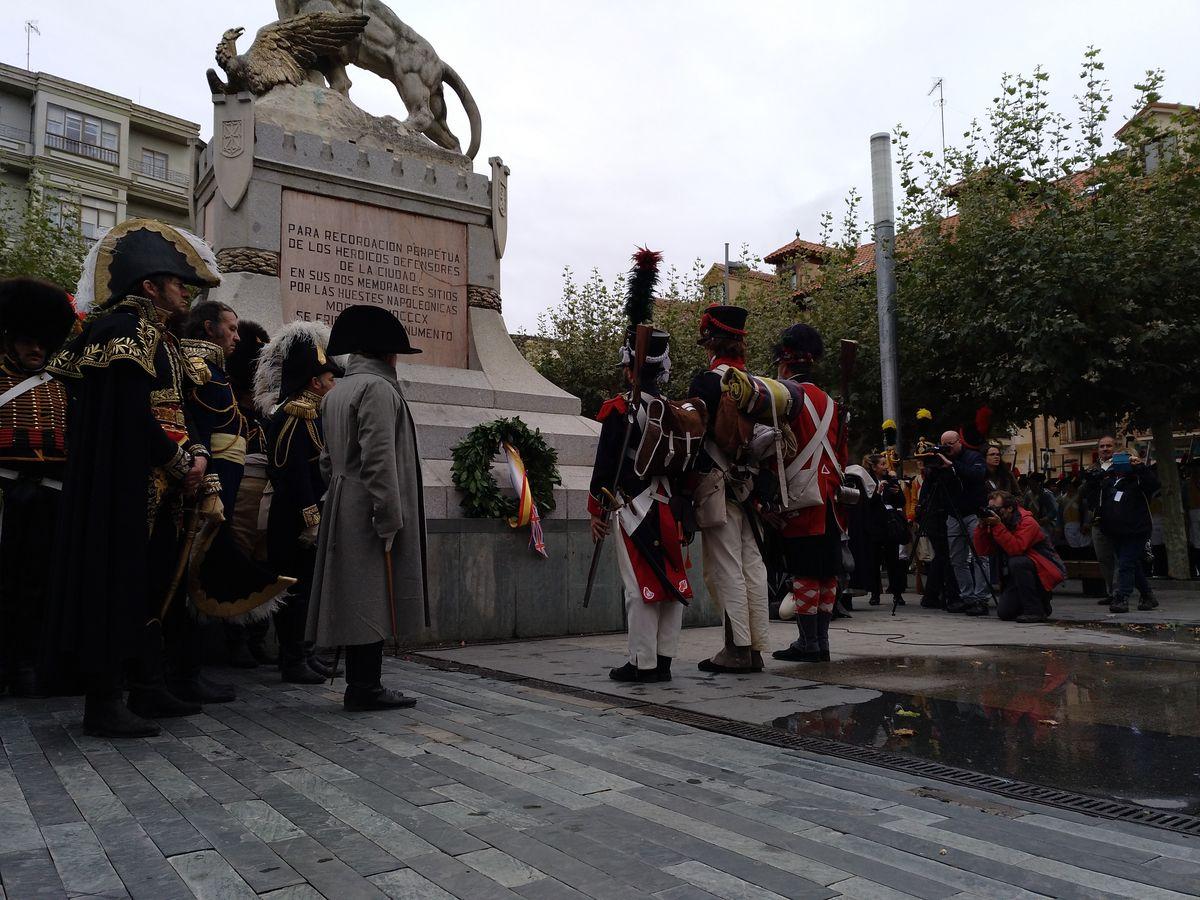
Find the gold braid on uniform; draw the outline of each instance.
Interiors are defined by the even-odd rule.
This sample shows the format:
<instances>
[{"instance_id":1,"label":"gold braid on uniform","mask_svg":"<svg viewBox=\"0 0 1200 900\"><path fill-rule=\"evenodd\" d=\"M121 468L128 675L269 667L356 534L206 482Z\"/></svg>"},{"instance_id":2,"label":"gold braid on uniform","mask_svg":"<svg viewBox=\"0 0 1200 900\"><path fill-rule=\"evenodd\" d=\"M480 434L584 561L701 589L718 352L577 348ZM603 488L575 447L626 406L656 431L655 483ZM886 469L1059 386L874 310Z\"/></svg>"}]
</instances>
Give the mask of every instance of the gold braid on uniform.
<instances>
[{"instance_id":1,"label":"gold braid on uniform","mask_svg":"<svg viewBox=\"0 0 1200 900\"><path fill-rule=\"evenodd\" d=\"M320 397L309 391L304 391L285 403L283 409L288 418L281 427L274 451L274 464L276 468L282 468L289 457L291 442L296 422L304 420L311 441L318 452L324 449L324 442L316 427ZM314 504L301 510L306 527L320 525L320 511L318 506Z\"/></svg>"},{"instance_id":2,"label":"gold braid on uniform","mask_svg":"<svg viewBox=\"0 0 1200 900\"><path fill-rule=\"evenodd\" d=\"M47 367L48 371L61 377L75 379L82 378L84 367L103 369L120 360L130 360L147 372L151 377L155 376L155 355L163 333L158 324L159 318L151 299L131 295L110 307L106 307L91 314L84 323L84 327L97 318L122 309L130 309L139 313L134 336L118 337L103 343L88 343L78 353L64 348Z\"/></svg>"}]
</instances>

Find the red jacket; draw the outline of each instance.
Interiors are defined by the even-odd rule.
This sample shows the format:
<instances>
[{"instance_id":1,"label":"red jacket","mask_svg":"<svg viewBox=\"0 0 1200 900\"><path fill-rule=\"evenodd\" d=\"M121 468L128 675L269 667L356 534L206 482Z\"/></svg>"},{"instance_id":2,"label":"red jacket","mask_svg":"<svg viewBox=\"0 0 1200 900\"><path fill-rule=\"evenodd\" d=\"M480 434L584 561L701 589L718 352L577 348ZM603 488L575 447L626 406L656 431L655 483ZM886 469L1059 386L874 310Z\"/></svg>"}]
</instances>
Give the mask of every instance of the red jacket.
<instances>
[{"instance_id":1,"label":"red jacket","mask_svg":"<svg viewBox=\"0 0 1200 900\"><path fill-rule=\"evenodd\" d=\"M823 416L829 404L835 405L835 411L828 429L829 444L838 455L836 462L843 472L847 461L845 449L840 446L840 420L835 401L815 384L804 382L796 385L811 398L818 417ZM826 529L826 510L825 505L801 510L790 516L781 534L785 537L798 537L824 534ZM836 501L837 490L842 482L834 461L823 447L818 455L821 477L821 494L827 505L832 503L835 517L840 528L845 532L844 512ZM798 411L792 416L789 424L795 434L799 448L803 448L814 435L816 427L801 398Z\"/></svg>"},{"instance_id":2,"label":"red jacket","mask_svg":"<svg viewBox=\"0 0 1200 900\"><path fill-rule=\"evenodd\" d=\"M1052 561L1034 550L1035 546L1045 539L1045 535L1032 513L1022 507L1017 507L1021 519L1014 530L994 519L981 518L980 523L974 534L973 542L976 553L981 556L988 556L997 548L1010 557L1027 556L1033 561L1040 581L1045 590L1052 591L1064 580L1064 574Z\"/></svg>"}]
</instances>

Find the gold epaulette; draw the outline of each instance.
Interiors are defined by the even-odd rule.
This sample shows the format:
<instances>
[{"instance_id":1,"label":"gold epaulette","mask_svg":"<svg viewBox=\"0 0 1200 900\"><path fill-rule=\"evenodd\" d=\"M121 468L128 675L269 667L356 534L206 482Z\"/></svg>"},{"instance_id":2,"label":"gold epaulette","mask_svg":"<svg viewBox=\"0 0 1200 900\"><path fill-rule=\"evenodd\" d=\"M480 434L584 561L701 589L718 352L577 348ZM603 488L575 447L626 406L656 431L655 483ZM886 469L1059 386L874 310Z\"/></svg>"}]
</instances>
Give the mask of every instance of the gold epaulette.
<instances>
[{"instance_id":1,"label":"gold epaulette","mask_svg":"<svg viewBox=\"0 0 1200 900\"><path fill-rule=\"evenodd\" d=\"M319 416L316 399L311 395L305 393L286 402L283 408L286 414L293 417L309 420L315 420Z\"/></svg>"},{"instance_id":2,"label":"gold epaulette","mask_svg":"<svg viewBox=\"0 0 1200 900\"><path fill-rule=\"evenodd\" d=\"M222 370L225 368L225 354L219 346L206 340L190 338L180 340L181 352L190 360L199 360L207 364L211 364Z\"/></svg>"},{"instance_id":3,"label":"gold epaulette","mask_svg":"<svg viewBox=\"0 0 1200 900\"><path fill-rule=\"evenodd\" d=\"M131 295L123 300L90 316L89 323L120 310L132 310L138 314L133 335L118 335L101 342L85 344L76 350L69 346L62 349L47 366L47 370L60 377L77 379L82 377L84 368L106 368L116 361L128 360L136 364L152 376L156 374L155 355L163 333L157 325L157 313L148 299Z\"/></svg>"}]
</instances>

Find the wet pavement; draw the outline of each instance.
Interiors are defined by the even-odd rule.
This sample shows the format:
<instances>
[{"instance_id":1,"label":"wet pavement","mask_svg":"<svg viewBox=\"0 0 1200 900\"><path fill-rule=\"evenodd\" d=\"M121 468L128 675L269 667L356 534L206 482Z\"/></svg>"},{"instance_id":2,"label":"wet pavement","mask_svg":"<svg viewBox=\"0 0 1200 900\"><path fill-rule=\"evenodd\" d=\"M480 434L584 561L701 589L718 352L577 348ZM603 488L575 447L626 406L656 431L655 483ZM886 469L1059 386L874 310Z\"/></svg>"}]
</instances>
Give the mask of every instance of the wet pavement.
<instances>
[{"instance_id":1,"label":"wet pavement","mask_svg":"<svg viewBox=\"0 0 1200 900\"><path fill-rule=\"evenodd\" d=\"M1091 599L1066 600L1075 620L1059 625L1026 625L949 615L908 604L894 618L887 607L857 608L853 618L833 623L831 664L787 664L768 659L766 672L747 675L703 675L694 665L720 645L719 629L690 629L683 634L671 684L625 685L606 679L606 669L624 662L624 635L602 635L466 647L427 653L469 664L726 718L928 759L956 767L1095 796L1124 800L1160 809L1200 814L1200 648L1195 621L1196 599L1180 597L1175 621L1119 621L1087 615ZM794 624L771 623L772 646L784 647L795 635Z\"/></svg>"},{"instance_id":2,"label":"wet pavement","mask_svg":"<svg viewBox=\"0 0 1200 900\"><path fill-rule=\"evenodd\" d=\"M936 761L953 766L1075 792L1129 801L1160 809L1200 814L1200 682L1196 663L1143 657L1121 657L1106 653L1008 650L972 660L920 658L860 660L837 668L836 678L845 685L911 682L916 691L885 690L876 698L777 718L773 726L795 734L831 739Z\"/></svg>"}]
</instances>

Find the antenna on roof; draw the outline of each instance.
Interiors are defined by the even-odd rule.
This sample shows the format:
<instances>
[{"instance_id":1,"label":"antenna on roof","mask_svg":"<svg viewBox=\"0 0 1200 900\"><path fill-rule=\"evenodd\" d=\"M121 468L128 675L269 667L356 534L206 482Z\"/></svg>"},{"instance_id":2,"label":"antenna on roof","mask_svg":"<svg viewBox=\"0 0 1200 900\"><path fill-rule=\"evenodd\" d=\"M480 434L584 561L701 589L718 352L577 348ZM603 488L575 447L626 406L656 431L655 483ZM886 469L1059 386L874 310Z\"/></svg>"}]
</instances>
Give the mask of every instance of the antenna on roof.
<instances>
[{"instance_id":1,"label":"antenna on roof","mask_svg":"<svg viewBox=\"0 0 1200 900\"><path fill-rule=\"evenodd\" d=\"M944 94L944 81L943 77L937 77L927 94L928 97L936 90L939 96L937 102L939 107L941 124L941 135L942 157L943 163L945 160L946 145L945 134L945 126L944 109L945 105Z\"/></svg>"},{"instance_id":2,"label":"antenna on roof","mask_svg":"<svg viewBox=\"0 0 1200 900\"><path fill-rule=\"evenodd\" d=\"M41 34L36 20L25 20L24 27L27 37L27 71L32 71L30 66L31 38L32 34Z\"/></svg>"}]
</instances>

